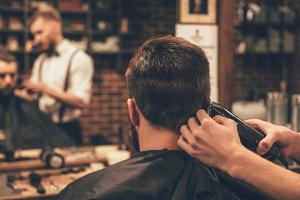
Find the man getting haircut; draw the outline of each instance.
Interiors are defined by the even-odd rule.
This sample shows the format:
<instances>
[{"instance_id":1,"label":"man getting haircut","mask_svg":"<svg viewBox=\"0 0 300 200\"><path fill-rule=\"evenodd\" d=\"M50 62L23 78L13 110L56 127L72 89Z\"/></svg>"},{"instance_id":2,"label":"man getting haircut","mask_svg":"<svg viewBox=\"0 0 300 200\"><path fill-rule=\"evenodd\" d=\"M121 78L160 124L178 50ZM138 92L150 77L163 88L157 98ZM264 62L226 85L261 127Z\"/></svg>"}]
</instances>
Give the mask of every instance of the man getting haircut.
<instances>
[{"instance_id":1,"label":"man getting haircut","mask_svg":"<svg viewBox=\"0 0 300 200\"><path fill-rule=\"evenodd\" d=\"M139 144L140 152L135 154L129 159L88 175L72 183L61 192L59 199L125 199L186 199L190 200L197 199L226 199L230 200L245 199L240 197L221 183L215 170L195 161L177 146L177 142L180 135L178 129L187 119L200 108L207 106L210 94L209 71L209 63L203 51L198 47L181 38L166 36L147 40L138 50L131 60L126 72L127 83L130 97L127 101L130 119L136 131ZM258 193L254 199L260 199Z\"/></svg>"}]
</instances>

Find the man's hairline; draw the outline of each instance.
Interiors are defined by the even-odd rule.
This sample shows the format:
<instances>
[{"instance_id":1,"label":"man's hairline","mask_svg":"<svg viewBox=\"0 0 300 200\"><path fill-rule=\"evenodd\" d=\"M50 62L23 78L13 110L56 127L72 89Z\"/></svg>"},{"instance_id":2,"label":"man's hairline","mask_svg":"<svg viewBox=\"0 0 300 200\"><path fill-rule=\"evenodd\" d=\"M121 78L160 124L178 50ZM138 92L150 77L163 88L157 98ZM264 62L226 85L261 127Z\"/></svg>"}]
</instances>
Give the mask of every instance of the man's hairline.
<instances>
[{"instance_id":1,"label":"man's hairline","mask_svg":"<svg viewBox=\"0 0 300 200\"><path fill-rule=\"evenodd\" d=\"M147 122L152 128L157 130L160 129L167 129L172 131L174 131L166 127L163 127L159 125L157 125L147 119L140 108L140 106L139 106L137 101L135 97L134 96L131 96L127 98L130 99L134 99L135 104L137 107L139 112Z\"/></svg>"},{"instance_id":2,"label":"man's hairline","mask_svg":"<svg viewBox=\"0 0 300 200\"><path fill-rule=\"evenodd\" d=\"M31 29L33 25L38 19L42 19L46 22L52 22L50 21L55 22L56 22L60 24L62 27L62 23L63 24L61 20L57 20L52 18L48 18L42 15L38 15L40 16L36 16L34 19L34 20L31 21L29 25L29 29Z\"/></svg>"}]
</instances>

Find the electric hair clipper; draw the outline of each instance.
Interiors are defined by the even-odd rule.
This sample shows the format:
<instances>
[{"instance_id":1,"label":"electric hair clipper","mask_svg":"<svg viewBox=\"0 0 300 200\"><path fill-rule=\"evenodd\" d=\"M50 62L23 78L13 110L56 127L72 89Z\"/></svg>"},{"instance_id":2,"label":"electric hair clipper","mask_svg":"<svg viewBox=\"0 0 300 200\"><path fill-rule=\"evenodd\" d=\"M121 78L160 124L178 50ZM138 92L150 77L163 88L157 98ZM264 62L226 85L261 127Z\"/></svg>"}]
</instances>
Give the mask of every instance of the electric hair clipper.
<instances>
[{"instance_id":1,"label":"electric hair clipper","mask_svg":"<svg viewBox=\"0 0 300 200\"><path fill-rule=\"evenodd\" d=\"M218 104L213 102L214 103L211 103L208 109L208 113L212 118L216 115L220 115L233 120L238 123L237 124L237 128L241 143L247 148L252 151L256 153L256 149L258 145L259 142L265 137L264 133L256 129L255 129L248 125L241 119L237 116L232 113L222 106ZM267 153L263 155L263 157L271 161L280 160L285 167L288 167L288 163L286 161L280 153L278 146L275 143Z\"/></svg>"}]
</instances>

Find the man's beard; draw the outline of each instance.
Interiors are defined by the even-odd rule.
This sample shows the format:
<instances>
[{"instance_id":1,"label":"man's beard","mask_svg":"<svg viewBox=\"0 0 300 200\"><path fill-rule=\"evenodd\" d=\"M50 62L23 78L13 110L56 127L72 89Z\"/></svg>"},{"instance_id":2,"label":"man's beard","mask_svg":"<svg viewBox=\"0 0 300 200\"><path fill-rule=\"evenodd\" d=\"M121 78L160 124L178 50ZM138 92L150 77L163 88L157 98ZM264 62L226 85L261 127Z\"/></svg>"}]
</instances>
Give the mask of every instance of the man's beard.
<instances>
[{"instance_id":1,"label":"man's beard","mask_svg":"<svg viewBox=\"0 0 300 200\"><path fill-rule=\"evenodd\" d=\"M54 42L51 42L50 40L48 48L44 51L47 55L47 56L51 57L49 56L56 56L57 55L57 51L56 51Z\"/></svg>"},{"instance_id":2,"label":"man's beard","mask_svg":"<svg viewBox=\"0 0 300 200\"><path fill-rule=\"evenodd\" d=\"M44 53L49 57L54 56L52 55L57 55L57 51L56 51L54 42L50 41L49 42L48 47L44 49L43 49L41 45L36 45L35 48L39 53Z\"/></svg>"}]
</instances>

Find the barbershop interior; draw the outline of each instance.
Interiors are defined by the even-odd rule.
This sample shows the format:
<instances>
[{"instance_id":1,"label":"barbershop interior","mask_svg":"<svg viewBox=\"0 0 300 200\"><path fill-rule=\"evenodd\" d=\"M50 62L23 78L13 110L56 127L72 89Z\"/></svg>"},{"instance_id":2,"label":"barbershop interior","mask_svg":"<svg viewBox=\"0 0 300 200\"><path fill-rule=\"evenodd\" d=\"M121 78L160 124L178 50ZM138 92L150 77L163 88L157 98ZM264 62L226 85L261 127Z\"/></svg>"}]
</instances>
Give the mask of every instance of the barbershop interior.
<instances>
[{"instance_id":1,"label":"barbershop interior","mask_svg":"<svg viewBox=\"0 0 300 200\"><path fill-rule=\"evenodd\" d=\"M246 123L248 119L258 119L300 133L300 72L299 43L300 1L296 0L0 0L0 200L16 199L183 199L271 199L276 198L258 187L215 168L218 158L209 157L215 162L209 163L197 158L197 152L193 154L189 149L198 150L197 139L188 137L202 128L201 120L205 117L212 121L217 114L234 121L240 144L258 156L257 146L266 135L263 128ZM269 151L258 157L295 173L300 173L300 163L279 150L280 144L275 143ZM201 114L198 109L206 110Z\"/></svg>"}]
</instances>

